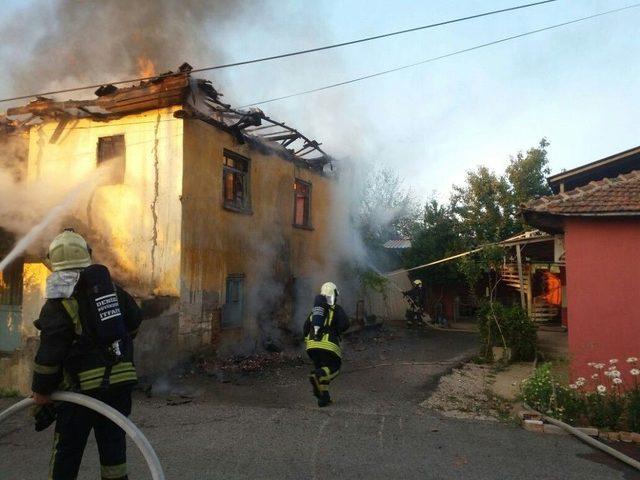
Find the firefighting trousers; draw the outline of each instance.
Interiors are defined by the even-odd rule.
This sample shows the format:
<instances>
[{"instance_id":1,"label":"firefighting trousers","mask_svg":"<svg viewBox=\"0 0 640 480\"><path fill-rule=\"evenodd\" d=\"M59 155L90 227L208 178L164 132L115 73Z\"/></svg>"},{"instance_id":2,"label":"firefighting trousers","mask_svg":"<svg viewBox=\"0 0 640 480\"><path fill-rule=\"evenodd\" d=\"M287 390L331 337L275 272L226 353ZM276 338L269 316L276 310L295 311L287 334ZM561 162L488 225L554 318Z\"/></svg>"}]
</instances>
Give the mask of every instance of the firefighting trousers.
<instances>
[{"instance_id":1,"label":"firefighting trousers","mask_svg":"<svg viewBox=\"0 0 640 480\"><path fill-rule=\"evenodd\" d=\"M85 407L69 403L61 403L57 408L57 419L55 428L53 449L50 464L49 480L72 480L77 478L83 454L89 434L93 428L99 453L101 474L102 480L127 480L126 451L126 434L122 429L102 415ZM131 412L131 386L122 386L87 394L113 407L127 417Z\"/></svg>"},{"instance_id":2,"label":"firefighting trousers","mask_svg":"<svg viewBox=\"0 0 640 480\"><path fill-rule=\"evenodd\" d=\"M319 382L319 388L321 393L328 392L328 388L331 381L339 375L341 364L341 358L331 351L320 349L311 349L306 351L307 353L314 364L314 369L311 373L315 375Z\"/></svg>"}]
</instances>

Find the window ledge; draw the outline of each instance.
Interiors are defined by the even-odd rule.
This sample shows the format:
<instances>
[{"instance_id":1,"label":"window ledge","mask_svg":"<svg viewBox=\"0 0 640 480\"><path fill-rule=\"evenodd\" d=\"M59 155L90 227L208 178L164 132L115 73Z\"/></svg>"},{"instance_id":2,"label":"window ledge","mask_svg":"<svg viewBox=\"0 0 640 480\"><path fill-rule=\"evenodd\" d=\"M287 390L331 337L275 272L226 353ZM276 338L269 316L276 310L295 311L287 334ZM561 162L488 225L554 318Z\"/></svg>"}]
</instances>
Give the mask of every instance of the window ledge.
<instances>
[{"instance_id":1,"label":"window ledge","mask_svg":"<svg viewBox=\"0 0 640 480\"><path fill-rule=\"evenodd\" d=\"M315 230L313 226L302 225L296 224L295 223L291 225L295 228L309 231L313 231Z\"/></svg>"},{"instance_id":2,"label":"window ledge","mask_svg":"<svg viewBox=\"0 0 640 480\"><path fill-rule=\"evenodd\" d=\"M223 204L223 208L230 211L237 213L248 215L253 215L253 211L251 209L243 208L238 207L224 203Z\"/></svg>"}]
</instances>

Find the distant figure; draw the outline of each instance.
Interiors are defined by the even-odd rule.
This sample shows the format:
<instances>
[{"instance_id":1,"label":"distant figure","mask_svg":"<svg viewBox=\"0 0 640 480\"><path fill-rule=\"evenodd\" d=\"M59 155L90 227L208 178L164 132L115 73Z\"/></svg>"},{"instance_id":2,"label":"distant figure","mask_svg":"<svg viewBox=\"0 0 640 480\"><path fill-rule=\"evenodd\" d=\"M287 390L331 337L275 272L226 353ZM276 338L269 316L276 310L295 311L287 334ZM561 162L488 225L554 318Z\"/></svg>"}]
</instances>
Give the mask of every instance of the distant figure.
<instances>
[{"instance_id":1,"label":"distant figure","mask_svg":"<svg viewBox=\"0 0 640 480\"><path fill-rule=\"evenodd\" d=\"M413 288L402 293L408 300L409 306L405 314L408 327L409 326L422 323L424 315L424 292L421 279L417 279L413 281Z\"/></svg>"},{"instance_id":2,"label":"distant figure","mask_svg":"<svg viewBox=\"0 0 640 480\"><path fill-rule=\"evenodd\" d=\"M53 273L47 278L46 301L35 324L40 331L40 345L35 358L32 388L34 402L41 407L36 414L36 430L41 431L56 421L54 442L49 475L51 480L69 480L77 477L88 435L93 428L99 452L102 479L127 480L125 432L111 421L91 410L75 404L63 402L53 406L50 395L57 390L77 391L104 402L128 417L131 411L131 389L138 380L133 362L133 338L141 321L140 309L130 295L112 282L108 268L92 263L90 248L83 237L69 228L51 242L46 260Z\"/></svg>"},{"instance_id":3,"label":"distant figure","mask_svg":"<svg viewBox=\"0 0 640 480\"><path fill-rule=\"evenodd\" d=\"M304 334L307 353L314 364L314 370L310 373L309 378L313 388L313 394L317 398L319 407L324 407L332 403L328 388L331 381L338 375L340 370L342 353L340 345L341 334L349 328L349 319L344 310L337 304L338 292L336 285L330 282L322 285L320 294L315 297L313 309L304 325Z\"/></svg>"}]
</instances>

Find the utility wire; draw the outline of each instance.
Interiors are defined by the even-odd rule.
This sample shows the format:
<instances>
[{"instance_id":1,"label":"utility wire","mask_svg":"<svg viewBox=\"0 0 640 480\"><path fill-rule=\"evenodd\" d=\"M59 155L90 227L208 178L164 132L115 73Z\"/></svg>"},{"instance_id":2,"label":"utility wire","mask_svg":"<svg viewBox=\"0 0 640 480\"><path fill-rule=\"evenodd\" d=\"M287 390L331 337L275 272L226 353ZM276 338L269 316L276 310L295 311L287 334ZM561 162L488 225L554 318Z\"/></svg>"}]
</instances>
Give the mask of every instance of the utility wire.
<instances>
[{"instance_id":1,"label":"utility wire","mask_svg":"<svg viewBox=\"0 0 640 480\"><path fill-rule=\"evenodd\" d=\"M301 55L321 51L337 48L408 33L437 27L493 15L517 10L554 2L558 0L545 0L502 9L486 12L407 29L350 41L276 55L219 65L200 68L191 70L194 73L223 69ZM170 74L141 77L131 79L112 82L105 82L98 84L84 86L20 96L10 98L0 99L0 103L25 99L37 96L53 95L58 94L85 90L99 87L108 84L117 85L161 78Z\"/></svg>"},{"instance_id":2,"label":"utility wire","mask_svg":"<svg viewBox=\"0 0 640 480\"><path fill-rule=\"evenodd\" d=\"M640 3L631 5L612 10L607 11L561 23L538 29L500 39L449 53L410 64L344 81L312 89L291 94L260 101L254 102L244 105L238 108L245 108L253 106L265 104L312 93L318 92L380 76L410 68L483 48L516 39L550 30L581 22L606 15L630 9L639 7Z\"/></svg>"}]
</instances>

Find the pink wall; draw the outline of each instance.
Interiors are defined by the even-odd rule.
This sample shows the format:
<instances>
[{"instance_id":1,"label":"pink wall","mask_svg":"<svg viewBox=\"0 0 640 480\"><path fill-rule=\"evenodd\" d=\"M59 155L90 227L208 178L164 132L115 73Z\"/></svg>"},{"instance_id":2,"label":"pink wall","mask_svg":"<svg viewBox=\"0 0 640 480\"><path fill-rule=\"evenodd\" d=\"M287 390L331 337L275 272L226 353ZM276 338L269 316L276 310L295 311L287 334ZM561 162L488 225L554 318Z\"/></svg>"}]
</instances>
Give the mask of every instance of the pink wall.
<instances>
[{"instance_id":1,"label":"pink wall","mask_svg":"<svg viewBox=\"0 0 640 480\"><path fill-rule=\"evenodd\" d=\"M569 344L572 378L591 375L595 370L585 364L589 362L607 362L613 358L619 359L623 374L628 370L625 360L630 356L640 357L640 219L597 219L565 218L565 237L567 276L567 294L569 321Z\"/></svg>"}]
</instances>

